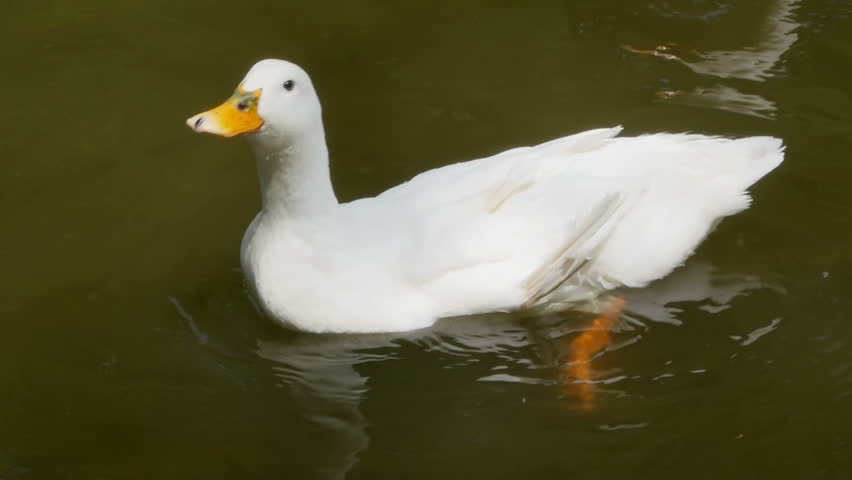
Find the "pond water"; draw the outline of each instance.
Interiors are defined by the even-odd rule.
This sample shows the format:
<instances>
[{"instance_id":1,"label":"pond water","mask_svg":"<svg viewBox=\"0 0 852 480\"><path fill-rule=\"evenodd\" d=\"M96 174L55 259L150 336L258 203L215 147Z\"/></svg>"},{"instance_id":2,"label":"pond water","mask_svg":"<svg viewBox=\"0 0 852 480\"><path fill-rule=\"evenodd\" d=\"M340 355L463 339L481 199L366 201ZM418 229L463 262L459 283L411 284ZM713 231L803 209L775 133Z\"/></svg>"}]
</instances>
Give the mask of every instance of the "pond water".
<instances>
[{"instance_id":1,"label":"pond water","mask_svg":"<svg viewBox=\"0 0 852 480\"><path fill-rule=\"evenodd\" d=\"M6 52L2 155L0 259L6 272L0 300L0 479L341 478L359 479L508 478L852 478L852 327L849 320L852 274L849 179L852 174L852 3L835 0L736 0L469 2L257 2L241 6L198 1L55 1L18 2L0 20ZM664 131L689 131L726 136L775 135L787 143L786 163L755 186L753 208L723 222L682 269L645 289L624 292L628 309L612 334L613 344L590 363L593 384L576 384L566 366L573 340L589 327L588 314L533 318L497 315L441 322L432 329L395 335L307 335L284 331L257 313L243 286L238 253L242 233L260 206L253 158L245 142L194 135L183 119L226 98L250 65L266 56L294 60L310 71L322 99L337 194L343 201L373 195L427 169L593 128L623 124L627 135Z\"/></svg>"}]
</instances>

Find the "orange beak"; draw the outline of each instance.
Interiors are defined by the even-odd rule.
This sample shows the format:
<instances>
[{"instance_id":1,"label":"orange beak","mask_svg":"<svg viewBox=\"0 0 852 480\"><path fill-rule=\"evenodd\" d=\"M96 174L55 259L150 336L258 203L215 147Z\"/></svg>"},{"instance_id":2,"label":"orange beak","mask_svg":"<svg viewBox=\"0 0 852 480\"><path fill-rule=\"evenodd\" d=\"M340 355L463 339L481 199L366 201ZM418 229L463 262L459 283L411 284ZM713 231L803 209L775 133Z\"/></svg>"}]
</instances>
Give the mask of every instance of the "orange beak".
<instances>
[{"instance_id":1,"label":"orange beak","mask_svg":"<svg viewBox=\"0 0 852 480\"><path fill-rule=\"evenodd\" d=\"M245 91L241 84L232 96L221 105L211 110L201 113L190 118L186 122L188 126L197 132L204 132L227 137L231 137L242 134L254 132L260 129L264 123L257 110L262 88L249 92Z\"/></svg>"}]
</instances>

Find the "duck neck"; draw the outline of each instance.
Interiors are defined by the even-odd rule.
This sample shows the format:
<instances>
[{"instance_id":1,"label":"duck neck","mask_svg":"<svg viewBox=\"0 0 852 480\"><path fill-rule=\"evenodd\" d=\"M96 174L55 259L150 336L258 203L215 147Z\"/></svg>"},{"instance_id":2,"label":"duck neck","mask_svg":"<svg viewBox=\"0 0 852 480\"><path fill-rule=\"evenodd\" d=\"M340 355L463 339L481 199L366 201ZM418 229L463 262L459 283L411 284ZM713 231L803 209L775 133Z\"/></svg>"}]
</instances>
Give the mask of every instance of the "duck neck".
<instances>
[{"instance_id":1,"label":"duck neck","mask_svg":"<svg viewBox=\"0 0 852 480\"><path fill-rule=\"evenodd\" d=\"M279 217L309 216L321 214L334 208L338 203L332 187L329 169L328 152L323 131L321 127L297 138L287 138L260 131L250 142L255 152L262 197L263 213Z\"/></svg>"}]
</instances>

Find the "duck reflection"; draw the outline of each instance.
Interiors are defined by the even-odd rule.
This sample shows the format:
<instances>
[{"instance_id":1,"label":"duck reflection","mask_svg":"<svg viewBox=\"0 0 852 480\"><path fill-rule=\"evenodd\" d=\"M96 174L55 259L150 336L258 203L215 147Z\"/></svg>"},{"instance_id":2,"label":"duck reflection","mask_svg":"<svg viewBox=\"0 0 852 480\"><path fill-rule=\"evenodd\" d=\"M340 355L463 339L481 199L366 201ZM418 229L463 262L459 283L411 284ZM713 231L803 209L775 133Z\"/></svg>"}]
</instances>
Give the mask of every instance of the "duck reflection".
<instances>
[{"instance_id":1,"label":"duck reflection","mask_svg":"<svg viewBox=\"0 0 852 480\"><path fill-rule=\"evenodd\" d=\"M713 108L738 114L747 115L765 119L774 119L776 110L776 104L757 94L749 94L741 92L735 88L722 85L717 85L709 87L697 87L691 91L665 90L657 91L657 100L676 103L687 106L703 108Z\"/></svg>"},{"instance_id":2,"label":"duck reflection","mask_svg":"<svg viewBox=\"0 0 852 480\"><path fill-rule=\"evenodd\" d=\"M639 49L625 44L623 48L633 53L654 56L681 63L697 74L720 79L734 79L762 82L776 75L782 57L799 38L795 31L801 25L792 19L799 0L776 0L770 7L765 17L757 27L758 41L739 49L702 52L695 50L684 52L680 46L670 43L660 45L652 49ZM772 118L776 110L775 103L757 94L743 92L732 86L720 83L715 85L697 87L690 91L680 90L664 90L657 93L657 100L692 106L716 108L736 113L764 118Z\"/></svg>"},{"instance_id":3,"label":"duck reflection","mask_svg":"<svg viewBox=\"0 0 852 480\"><path fill-rule=\"evenodd\" d=\"M683 302L701 302L700 308L713 312L728 308L732 300L752 290L769 287L756 276L720 273L711 265L694 262L647 288L622 292L626 311L603 330L600 325L589 325L587 313L556 314L527 318L504 314L448 319L437 323L433 328L402 334L323 335L295 334L257 341L257 354L273 362L275 374L301 408L301 414L324 432L322 447L325 459L318 471L321 478L343 479L369 445L368 422L361 410L361 404L369 395L369 384L359 369L369 362L395 362L402 344L414 344L421 350L443 353L441 361L456 359L453 368L470 368L470 360L485 356L498 359L500 364L492 373L476 379L485 382L514 382L551 385L559 388L566 401L584 409L596 408L600 393L619 394L610 386L625 376L622 369L602 369L597 366L598 359L639 341L652 322L679 325ZM577 341L589 332L605 330L612 340L600 345L582 345ZM578 362L578 349L587 348L584 364Z\"/></svg>"},{"instance_id":4,"label":"duck reflection","mask_svg":"<svg viewBox=\"0 0 852 480\"><path fill-rule=\"evenodd\" d=\"M274 371L299 406L301 415L316 425L323 435L322 450L324 458L317 466L318 477L325 479L343 479L357 461L358 455L368 447L367 422L359 407L367 393L366 379L355 368L365 362L390 360L392 355L376 353L376 350L394 346L386 336L322 335L306 334L288 336L286 341L259 340L256 354L275 363Z\"/></svg>"}]
</instances>

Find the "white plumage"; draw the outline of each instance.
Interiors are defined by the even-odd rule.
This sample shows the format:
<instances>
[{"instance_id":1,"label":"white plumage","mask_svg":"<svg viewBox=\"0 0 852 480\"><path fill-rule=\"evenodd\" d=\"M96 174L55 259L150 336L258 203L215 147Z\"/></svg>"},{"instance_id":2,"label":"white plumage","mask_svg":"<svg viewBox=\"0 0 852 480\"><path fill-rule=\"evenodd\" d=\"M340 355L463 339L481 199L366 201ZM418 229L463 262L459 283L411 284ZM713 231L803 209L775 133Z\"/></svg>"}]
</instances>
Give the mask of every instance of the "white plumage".
<instances>
[{"instance_id":1,"label":"white plumage","mask_svg":"<svg viewBox=\"0 0 852 480\"><path fill-rule=\"evenodd\" d=\"M619 139L620 128L592 130L532 147L514 149L494 156L427 171L377 196L338 205L331 188L319 104L309 78L297 65L278 60L264 60L253 67L241 85L247 90L262 89L258 109L265 125L249 137L258 157L265 206L247 231L242 246L242 267L264 310L286 326L317 332L358 332L399 331L425 327L442 317L538 307L566 308L618 286L640 287L669 273L690 255L718 220L749 207L748 187L781 163L784 154L781 140L768 137L733 139L682 134L659 134ZM288 79L296 82L293 91L279 88Z\"/></svg>"}]
</instances>

